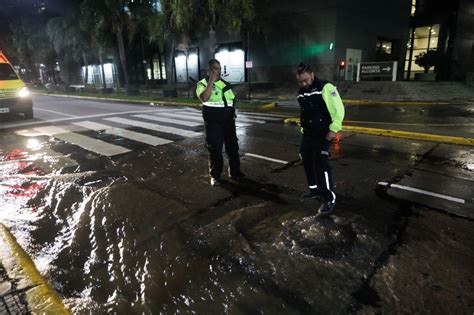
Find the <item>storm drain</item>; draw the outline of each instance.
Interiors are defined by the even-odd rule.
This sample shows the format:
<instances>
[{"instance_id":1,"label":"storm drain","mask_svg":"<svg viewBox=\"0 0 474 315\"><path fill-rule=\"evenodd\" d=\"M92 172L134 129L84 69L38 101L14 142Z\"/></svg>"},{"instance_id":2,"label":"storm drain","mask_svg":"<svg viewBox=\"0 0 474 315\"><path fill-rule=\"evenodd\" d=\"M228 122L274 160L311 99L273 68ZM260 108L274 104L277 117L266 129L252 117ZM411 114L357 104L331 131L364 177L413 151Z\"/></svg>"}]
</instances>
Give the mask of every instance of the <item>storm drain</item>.
<instances>
[{"instance_id":1,"label":"storm drain","mask_svg":"<svg viewBox=\"0 0 474 315\"><path fill-rule=\"evenodd\" d=\"M23 293L15 290L16 285L7 275L5 271L0 264L0 314L30 314Z\"/></svg>"}]
</instances>

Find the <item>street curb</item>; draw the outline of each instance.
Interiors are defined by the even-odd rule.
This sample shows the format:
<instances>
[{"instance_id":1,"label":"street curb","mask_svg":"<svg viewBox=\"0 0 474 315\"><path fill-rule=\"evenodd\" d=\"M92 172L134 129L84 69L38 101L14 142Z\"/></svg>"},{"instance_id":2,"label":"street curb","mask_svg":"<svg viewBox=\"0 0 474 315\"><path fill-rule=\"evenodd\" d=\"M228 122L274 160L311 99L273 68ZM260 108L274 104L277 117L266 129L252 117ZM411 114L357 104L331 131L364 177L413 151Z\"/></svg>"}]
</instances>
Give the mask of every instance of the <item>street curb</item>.
<instances>
[{"instance_id":1,"label":"street curb","mask_svg":"<svg viewBox=\"0 0 474 315\"><path fill-rule=\"evenodd\" d=\"M430 134L412 132L395 130L374 128L363 127L343 125L343 131L349 131L357 133L367 134L390 137L429 141L450 144L455 144L469 146L474 146L474 138L468 138ZM288 118L284 120L284 123L291 123L300 124L300 118Z\"/></svg>"},{"instance_id":2,"label":"street curb","mask_svg":"<svg viewBox=\"0 0 474 315\"><path fill-rule=\"evenodd\" d=\"M438 105L448 105L451 103L447 102L441 102L433 101L435 102L421 101L389 101L373 100L365 99L361 100L347 99L342 99L344 105L374 105L397 106L415 106Z\"/></svg>"},{"instance_id":3,"label":"street curb","mask_svg":"<svg viewBox=\"0 0 474 315\"><path fill-rule=\"evenodd\" d=\"M19 280L18 287L19 290L24 290L28 306L29 311L34 314L72 314L64 305L54 289L49 285L44 277L38 271L34 263L25 251L21 247L14 236L4 224L0 223L0 261L7 272L10 278Z\"/></svg>"},{"instance_id":4,"label":"street curb","mask_svg":"<svg viewBox=\"0 0 474 315\"><path fill-rule=\"evenodd\" d=\"M429 141L442 143L463 145L468 146L474 146L474 138L468 138L448 136L411 132L395 130L391 130L374 128L361 127L353 126L343 126L343 131L350 131L358 133L369 134L383 136L400 138Z\"/></svg>"}]
</instances>

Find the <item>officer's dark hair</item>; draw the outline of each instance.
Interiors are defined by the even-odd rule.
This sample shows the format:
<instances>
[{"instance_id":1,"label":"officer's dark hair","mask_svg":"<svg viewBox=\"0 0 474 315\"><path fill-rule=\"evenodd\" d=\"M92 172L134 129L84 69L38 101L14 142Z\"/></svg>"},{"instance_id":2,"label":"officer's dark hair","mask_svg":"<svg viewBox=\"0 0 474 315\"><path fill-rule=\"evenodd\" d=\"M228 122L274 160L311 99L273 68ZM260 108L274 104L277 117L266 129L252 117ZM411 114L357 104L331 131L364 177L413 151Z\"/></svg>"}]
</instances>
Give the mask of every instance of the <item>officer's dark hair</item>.
<instances>
[{"instance_id":1,"label":"officer's dark hair","mask_svg":"<svg viewBox=\"0 0 474 315\"><path fill-rule=\"evenodd\" d=\"M219 64L220 66L220 62L216 59L210 59L208 63L208 68L211 69L214 64Z\"/></svg>"},{"instance_id":2,"label":"officer's dark hair","mask_svg":"<svg viewBox=\"0 0 474 315\"><path fill-rule=\"evenodd\" d=\"M305 64L301 62L298 66L297 73L297 75L300 75L304 73L311 73L313 72L311 68L309 67L311 66L305 65Z\"/></svg>"}]
</instances>

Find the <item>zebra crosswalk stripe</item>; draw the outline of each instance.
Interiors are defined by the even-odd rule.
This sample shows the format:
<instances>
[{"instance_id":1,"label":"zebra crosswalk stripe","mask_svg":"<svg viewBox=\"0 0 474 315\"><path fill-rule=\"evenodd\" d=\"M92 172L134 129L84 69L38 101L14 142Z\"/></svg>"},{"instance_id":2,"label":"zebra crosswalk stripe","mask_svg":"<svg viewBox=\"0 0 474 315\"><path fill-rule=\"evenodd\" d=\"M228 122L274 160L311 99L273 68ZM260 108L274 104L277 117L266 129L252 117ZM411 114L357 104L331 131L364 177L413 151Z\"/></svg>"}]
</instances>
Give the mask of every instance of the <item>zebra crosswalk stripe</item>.
<instances>
[{"instance_id":1,"label":"zebra crosswalk stripe","mask_svg":"<svg viewBox=\"0 0 474 315\"><path fill-rule=\"evenodd\" d=\"M72 123L78 126L88 129L96 131L105 130L106 133L124 138L130 139L139 142L147 144L154 146L161 145L173 142L173 141L150 135L132 131L125 129L99 123L88 121L81 121L83 122L78 122Z\"/></svg>"},{"instance_id":2,"label":"zebra crosswalk stripe","mask_svg":"<svg viewBox=\"0 0 474 315\"><path fill-rule=\"evenodd\" d=\"M266 118L270 117L281 118L287 118L288 116L289 115L281 114L277 114L267 113L255 112L241 111L238 113L244 115L249 116L262 117Z\"/></svg>"},{"instance_id":3,"label":"zebra crosswalk stripe","mask_svg":"<svg viewBox=\"0 0 474 315\"><path fill-rule=\"evenodd\" d=\"M191 127L196 127L202 125L202 123L198 123L180 120L170 118L153 116L149 115L145 115L139 114L141 115L134 115L133 117L141 118L160 122L170 123L180 125Z\"/></svg>"},{"instance_id":4,"label":"zebra crosswalk stripe","mask_svg":"<svg viewBox=\"0 0 474 315\"><path fill-rule=\"evenodd\" d=\"M238 117L243 117L253 119L259 119L267 121L282 121L283 119L283 117L278 118L276 117L269 117L262 115L252 115L250 116L246 113L240 113L239 112Z\"/></svg>"},{"instance_id":5,"label":"zebra crosswalk stripe","mask_svg":"<svg viewBox=\"0 0 474 315\"><path fill-rule=\"evenodd\" d=\"M201 117L193 116L183 116L182 114L166 113L162 113L158 114L154 114L157 115L162 116L166 116L183 119L194 121L201 122L201 126L204 122L202 116ZM236 126L241 127L247 127L252 125L248 123L242 123L236 122Z\"/></svg>"},{"instance_id":6,"label":"zebra crosswalk stripe","mask_svg":"<svg viewBox=\"0 0 474 315\"><path fill-rule=\"evenodd\" d=\"M140 127L146 129L167 133L179 135L185 137L195 137L203 135L201 132L190 131L172 127L159 125L160 124L154 124L130 119L118 117L111 117L102 119L105 120L131 126Z\"/></svg>"},{"instance_id":7,"label":"zebra crosswalk stripe","mask_svg":"<svg viewBox=\"0 0 474 315\"><path fill-rule=\"evenodd\" d=\"M245 118L238 116L236 120L237 124L239 122L244 122L261 124L265 124L266 122L262 120L258 120L249 118ZM183 115L195 117L202 117L202 114L198 113L200 112L182 111L182 113L187 113ZM183 116L181 117L185 118Z\"/></svg>"},{"instance_id":8,"label":"zebra crosswalk stripe","mask_svg":"<svg viewBox=\"0 0 474 315\"><path fill-rule=\"evenodd\" d=\"M49 126L45 127L41 127L33 128L37 131L41 133L70 143L101 155L110 156L116 155L124 153L131 151L130 150L120 146L112 144L73 132L67 130L59 127L53 126Z\"/></svg>"}]
</instances>

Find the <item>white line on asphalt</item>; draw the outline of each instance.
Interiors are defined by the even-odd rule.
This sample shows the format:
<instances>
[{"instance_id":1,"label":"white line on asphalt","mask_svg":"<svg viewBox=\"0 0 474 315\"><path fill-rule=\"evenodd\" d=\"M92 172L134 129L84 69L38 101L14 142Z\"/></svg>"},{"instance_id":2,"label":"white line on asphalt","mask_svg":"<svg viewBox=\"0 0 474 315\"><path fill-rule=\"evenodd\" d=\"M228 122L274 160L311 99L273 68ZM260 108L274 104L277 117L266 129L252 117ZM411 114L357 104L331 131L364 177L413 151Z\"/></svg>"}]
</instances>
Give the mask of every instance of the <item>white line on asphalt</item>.
<instances>
[{"instance_id":1,"label":"white line on asphalt","mask_svg":"<svg viewBox=\"0 0 474 315\"><path fill-rule=\"evenodd\" d=\"M130 139L135 141L148 144L154 146L161 145L173 142L173 141L150 135L132 131L126 129L114 127L109 125L88 121L84 121L80 122L72 123L79 126L84 128L96 131L105 130L106 133L110 134L124 138Z\"/></svg>"},{"instance_id":2,"label":"white line on asphalt","mask_svg":"<svg viewBox=\"0 0 474 315\"><path fill-rule=\"evenodd\" d=\"M288 115L280 114L262 113L258 112L259 113L254 112L240 111L237 113L252 116L258 116L269 117L286 118L288 117Z\"/></svg>"},{"instance_id":3,"label":"white line on asphalt","mask_svg":"<svg viewBox=\"0 0 474 315\"><path fill-rule=\"evenodd\" d=\"M165 116L182 119L199 122L201 122L201 124L204 122L202 116L199 117L195 116L187 116L186 114L168 113L154 113L154 115L161 116Z\"/></svg>"},{"instance_id":4,"label":"white line on asphalt","mask_svg":"<svg viewBox=\"0 0 474 315\"><path fill-rule=\"evenodd\" d=\"M264 156L250 153L245 153L246 156L249 156L257 158L274 162L284 164L288 164L288 162L283 160L276 159Z\"/></svg>"},{"instance_id":5,"label":"white line on asphalt","mask_svg":"<svg viewBox=\"0 0 474 315\"><path fill-rule=\"evenodd\" d=\"M203 134L199 132L190 131L172 127L149 123L144 122L140 121L117 117L112 117L110 118L104 118L104 120L115 122L122 124L153 130L166 133L175 134L186 137L193 137L200 136Z\"/></svg>"},{"instance_id":6,"label":"white line on asphalt","mask_svg":"<svg viewBox=\"0 0 474 315\"><path fill-rule=\"evenodd\" d=\"M45 109L36 107L34 107L35 112L37 110L49 112L56 114L62 115L65 116L73 117L77 117L79 116L67 114L55 111Z\"/></svg>"},{"instance_id":7,"label":"white line on asphalt","mask_svg":"<svg viewBox=\"0 0 474 315\"><path fill-rule=\"evenodd\" d=\"M244 113L238 113L238 118L241 117L243 117L251 119L257 119L269 121L282 121L283 119L283 117L279 118L273 117L269 117L262 115L253 115L249 116L247 113L243 114Z\"/></svg>"},{"instance_id":8,"label":"white line on asphalt","mask_svg":"<svg viewBox=\"0 0 474 315\"><path fill-rule=\"evenodd\" d=\"M199 117L195 116L186 116L186 114L182 115L184 114L166 113L162 113L156 114L156 113L153 115L165 116L183 119L194 121L201 122L201 126L204 122L202 116ZM236 122L236 126L241 127L247 127L252 125L247 123L242 123Z\"/></svg>"},{"instance_id":9,"label":"white line on asphalt","mask_svg":"<svg viewBox=\"0 0 474 315\"><path fill-rule=\"evenodd\" d=\"M142 115L134 115L133 117L141 118L160 122L170 123L180 125L191 127L197 127L203 125L203 123L198 123L181 120L174 119L170 118L153 116L149 115L145 115L141 114Z\"/></svg>"},{"instance_id":10,"label":"white line on asphalt","mask_svg":"<svg viewBox=\"0 0 474 315\"><path fill-rule=\"evenodd\" d=\"M65 129L53 126L49 126L47 127L39 127L34 129L45 134L70 143L78 146L90 151L103 155L107 156L111 156L128 152L131 150L125 148L102 141L69 131Z\"/></svg>"},{"instance_id":11,"label":"white line on asphalt","mask_svg":"<svg viewBox=\"0 0 474 315\"><path fill-rule=\"evenodd\" d=\"M117 112L102 114L90 115L84 116L80 116L68 118L62 118L40 121L42 120L38 120L27 122L12 124L1 125L0 128L1 129L26 126L41 124L46 123L51 123L81 119L88 119L102 117L118 115L133 114L144 113L148 113L160 111L158 109L154 109L152 110L131 111Z\"/></svg>"},{"instance_id":12,"label":"white line on asphalt","mask_svg":"<svg viewBox=\"0 0 474 315\"><path fill-rule=\"evenodd\" d=\"M431 196L451 201L465 204L465 200L463 199L458 198L432 192L424 190L396 184L392 184L385 182L379 182L378 184L382 186L387 186L391 188L397 188L403 190L415 192L422 194Z\"/></svg>"},{"instance_id":13,"label":"white line on asphalt","mask_svg":"<svg viewBox=\"0 0 474 315\"><path fill-rule=\"evenodd\" d=\"M238 116L236 120L236 122L245 122L254 123L263 124L267 123L265 121L248 118L240 118L240 116ZM183 111L187 115L195 117L202 117L202 114L199 112Z\"/></svg>"}]
</instances>

